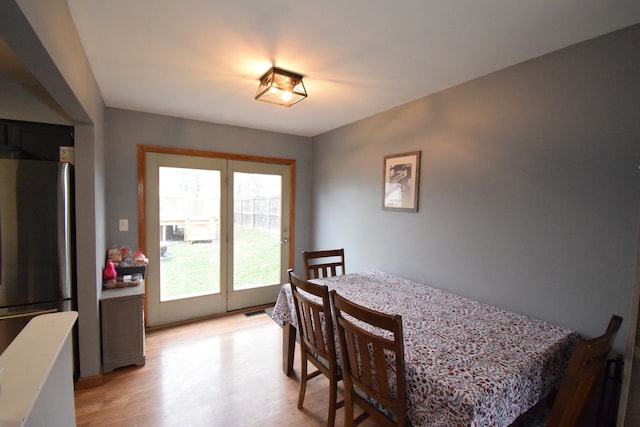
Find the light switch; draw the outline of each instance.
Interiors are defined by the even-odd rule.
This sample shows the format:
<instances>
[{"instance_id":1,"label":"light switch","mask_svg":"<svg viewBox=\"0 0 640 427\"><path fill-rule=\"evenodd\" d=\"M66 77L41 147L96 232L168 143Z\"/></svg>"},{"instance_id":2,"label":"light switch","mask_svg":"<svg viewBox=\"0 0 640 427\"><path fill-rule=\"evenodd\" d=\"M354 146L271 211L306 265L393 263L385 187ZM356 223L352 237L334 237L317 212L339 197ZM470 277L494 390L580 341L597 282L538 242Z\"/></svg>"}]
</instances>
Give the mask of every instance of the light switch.
<instances>
[{"instance_id":1,"label":"light switch","mask_svg":"<svg viewBox=\"0 0 640 427\"><path fill-rule=\"evenodd\" d=\"M119 231L128 231L128 219L120 219L119 222Z\"/></svg>"}]
</instances>

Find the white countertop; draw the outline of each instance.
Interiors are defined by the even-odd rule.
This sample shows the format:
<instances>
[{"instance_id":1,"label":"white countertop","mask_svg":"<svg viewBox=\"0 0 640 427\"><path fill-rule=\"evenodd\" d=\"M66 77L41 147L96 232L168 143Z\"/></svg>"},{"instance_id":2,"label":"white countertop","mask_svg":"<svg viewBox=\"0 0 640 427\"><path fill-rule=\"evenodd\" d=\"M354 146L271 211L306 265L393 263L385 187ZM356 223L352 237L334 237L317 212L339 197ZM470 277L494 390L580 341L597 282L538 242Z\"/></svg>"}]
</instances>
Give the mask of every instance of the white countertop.
<instances>
[{"instance_id":1,"label":"white countertop","mask_svg":"<svg viewBox=\"0 0 640 427\"><path fill-rule=\"evenodd\" d=\"M61 312L38 316L32 319L11 344L0 356L0 427L9 427L29 425L28 421L34 409L42 399L41 392L50 387L46 381L51 377L56 378L57 383L60 369L58 364L61 354L70 351L70 339L69 335L77 318L77 312ZM71 373L71 378L67 378L71 384L71 399L73 399L73 382L71 366L67 367L67 356L65 356L63 370ZM68 396L64 398L68 403Z\"/></svg>"}]
</instances>

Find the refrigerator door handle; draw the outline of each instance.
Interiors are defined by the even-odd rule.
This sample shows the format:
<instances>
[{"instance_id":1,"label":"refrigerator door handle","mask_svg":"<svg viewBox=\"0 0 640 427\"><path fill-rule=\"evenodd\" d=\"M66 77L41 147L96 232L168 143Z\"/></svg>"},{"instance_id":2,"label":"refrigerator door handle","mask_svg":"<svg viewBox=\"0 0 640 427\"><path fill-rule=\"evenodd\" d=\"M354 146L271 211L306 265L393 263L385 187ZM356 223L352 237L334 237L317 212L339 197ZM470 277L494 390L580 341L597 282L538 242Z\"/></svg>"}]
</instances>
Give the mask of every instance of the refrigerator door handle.
<instances>
[{"instance_id":1,"label":"refrigerator door handle","mask_svg":"<svg viewBox=\"0 0 640 427\"><path fill-rule=\"evenodd\" d=\"M0 320L16 318L31 317L33 317L44 314L54 313L58 312L58 310L54 308L54 309L43 310L37 311L26 311L21 313L8 315L0 317Z\"/></svg>"}]
</instances>

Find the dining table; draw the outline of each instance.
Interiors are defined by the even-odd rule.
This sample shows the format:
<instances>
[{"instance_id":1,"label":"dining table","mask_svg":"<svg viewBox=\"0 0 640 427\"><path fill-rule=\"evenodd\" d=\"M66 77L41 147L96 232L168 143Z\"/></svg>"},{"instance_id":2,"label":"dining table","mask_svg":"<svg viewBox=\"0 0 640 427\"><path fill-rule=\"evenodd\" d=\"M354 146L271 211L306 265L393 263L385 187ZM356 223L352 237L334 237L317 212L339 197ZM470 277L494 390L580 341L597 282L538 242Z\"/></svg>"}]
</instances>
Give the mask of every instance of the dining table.
<instances>
[{"instance_id":1,"label":"dining table","mask_svg":"<svg viewBox=\"0 0 640 427\"><path fill-rule=\"evenodd\" d=\"M413 426L497 426L509 426L519 416L558 388L569 358L580 336L576 331L471 299L382 271L374 270L312 280L316 284L324 285L356 303L387 314L398 314L402 316L407 392L407 412ZM283 327L283 369L286 375L292 374L297 322L290 284L283 284L272 313L272 318Z\"/></svg>"}]
</instances>

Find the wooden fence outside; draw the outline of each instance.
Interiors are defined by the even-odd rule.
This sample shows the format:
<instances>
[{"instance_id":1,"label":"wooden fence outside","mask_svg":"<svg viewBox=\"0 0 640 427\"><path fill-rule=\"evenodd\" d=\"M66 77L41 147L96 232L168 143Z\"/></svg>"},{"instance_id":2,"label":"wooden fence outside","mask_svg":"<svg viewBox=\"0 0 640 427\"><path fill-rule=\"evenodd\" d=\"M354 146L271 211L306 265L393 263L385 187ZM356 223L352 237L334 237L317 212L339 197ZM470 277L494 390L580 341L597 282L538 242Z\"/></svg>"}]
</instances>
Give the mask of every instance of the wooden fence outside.
<instances>
[{"instance_id":1,"label":"wooden fence outside","mask_svg":"<svg viewBox=\"0 0 640 427\"><path fill-rule=\"evenodd\" d=\"M205 241L216 240L220 238L220 219L217 215L220 211L220 199L160 199L160 214L161 240L175 240L179 234L172 231L182 229L184 241L191 243L198 241ZM281 228L281 197L268 197L264 198L239 199L234 201L234 224L240 227L259 230L274 233L279 233Z\"/></svg>"}]
</instances>

